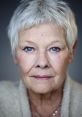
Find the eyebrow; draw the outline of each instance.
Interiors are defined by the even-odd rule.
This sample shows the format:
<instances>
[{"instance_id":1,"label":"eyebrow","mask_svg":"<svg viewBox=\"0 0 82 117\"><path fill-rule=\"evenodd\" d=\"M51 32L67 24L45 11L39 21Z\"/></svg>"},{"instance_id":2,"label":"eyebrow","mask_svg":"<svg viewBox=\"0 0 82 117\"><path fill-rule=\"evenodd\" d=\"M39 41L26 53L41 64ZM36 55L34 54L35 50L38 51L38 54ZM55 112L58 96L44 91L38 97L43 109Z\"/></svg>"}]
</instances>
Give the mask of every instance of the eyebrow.
<instances>
[{"instance_id":1,"label":"eyebrow","mask_svg":"<svg viewBox=\"0 0 82 117\"><path fill-rule=\"evenodd\" d=\"M56 41L52 41L50 44L50 45L56 43L62 43L63 45L63 42L59 40L54 40Z\"/></svg>"}]
</instances>

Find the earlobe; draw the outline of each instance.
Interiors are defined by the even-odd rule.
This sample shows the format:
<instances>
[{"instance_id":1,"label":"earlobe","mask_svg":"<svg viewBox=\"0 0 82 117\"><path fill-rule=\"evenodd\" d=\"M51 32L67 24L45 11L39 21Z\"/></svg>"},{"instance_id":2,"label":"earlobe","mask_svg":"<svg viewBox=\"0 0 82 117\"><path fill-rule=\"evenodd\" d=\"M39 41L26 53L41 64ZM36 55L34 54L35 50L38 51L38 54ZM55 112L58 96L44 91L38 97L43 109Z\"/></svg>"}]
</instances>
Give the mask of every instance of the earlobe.
<instances>
[{"instance_id":1,"label":"earlobe","mask_svg":"<svg viewBox=\"0 0 82 117\"><path fill-rule=\"evenodd\" d=\"M73 52L70 52L69 57L69 64L72 63L74 57Z\"/></svg>"}]
</instances>

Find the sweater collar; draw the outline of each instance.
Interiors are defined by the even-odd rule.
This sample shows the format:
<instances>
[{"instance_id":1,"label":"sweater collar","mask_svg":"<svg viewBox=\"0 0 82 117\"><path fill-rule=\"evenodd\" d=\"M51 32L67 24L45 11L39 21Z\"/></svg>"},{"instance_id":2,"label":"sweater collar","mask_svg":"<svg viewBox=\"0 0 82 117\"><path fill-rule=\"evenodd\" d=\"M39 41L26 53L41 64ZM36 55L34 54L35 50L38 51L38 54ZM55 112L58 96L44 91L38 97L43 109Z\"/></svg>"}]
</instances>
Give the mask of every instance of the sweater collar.
<instances>
[{"instance_id":1,"label":"sweater collar","mask_svg":"<svg viewBox=\"0 0 82 117\"><path fill-rule=\"evenodd\" d=\"M27 94L27 92L24 84L22 80L20 80L19 91L19 93L20 105L21 109L22 117L28 117L26 116L31 117L31 113L30 109L29 98ZM61 117L69 117L69 111L70 97L70 80L69 76L68 76L65 82L64 88L63 91L63 96L61 110Z\"/></svg>"},{"instance_id":2,"label":"sweater collar","mask_svg":"<svg viewBox=\"0 0 82 117\"><path fill-rule=\"evenodd\" d=\"M67 79L66 79L63 91L63 96L61 110L61 117L69 117L69 115L70 111L69 113L70 107L69 108L70 104L70 90L71 92L70 87L70 78L71 77L67 76Z\"/></svg>"},{"instance_id":3,"label":"sweater collar","mask_svg":"<svg viewBox=\"0 0 82 117\"><path fill-rule=\"evenodd\" d=\"M26 116L31 117L31 113L30 109L29 98L27 95L27 92L24 84L22 80L20 80L19 89L19 95L20 103L20 107L22 115L22 117L28 117Z\"/></svg>"}]
</instances>

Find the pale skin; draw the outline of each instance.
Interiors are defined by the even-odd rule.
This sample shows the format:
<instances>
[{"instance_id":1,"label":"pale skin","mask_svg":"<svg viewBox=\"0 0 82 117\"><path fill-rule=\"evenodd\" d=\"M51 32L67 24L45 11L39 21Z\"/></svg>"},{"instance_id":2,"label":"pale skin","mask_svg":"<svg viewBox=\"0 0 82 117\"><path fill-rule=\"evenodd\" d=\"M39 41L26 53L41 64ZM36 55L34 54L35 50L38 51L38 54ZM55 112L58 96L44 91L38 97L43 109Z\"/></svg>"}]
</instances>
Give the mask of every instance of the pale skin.
<instances>
[{"instance_id":1,"label":"pale skin","mask_svg":"<svg viewBox=\"0 0 82 117\"><path fill-rule=\"evenodd\" d=\"M63 93L63 87L66 76L68 65L72 62L73 56L73 50L72 52L68 49L68 45L67 45L65 33L63 29L55 24L49 23L47 24L43 24L21 31L19 35L19 42L18 46L16 50L16 56L15 61L18 65L20 69L22 78L28 91L30 99L31 109L33 117L50 117L51 113L61 104ZM56 116L58 117L61 115L59 114Z\"/></svg>"}]
</instances>

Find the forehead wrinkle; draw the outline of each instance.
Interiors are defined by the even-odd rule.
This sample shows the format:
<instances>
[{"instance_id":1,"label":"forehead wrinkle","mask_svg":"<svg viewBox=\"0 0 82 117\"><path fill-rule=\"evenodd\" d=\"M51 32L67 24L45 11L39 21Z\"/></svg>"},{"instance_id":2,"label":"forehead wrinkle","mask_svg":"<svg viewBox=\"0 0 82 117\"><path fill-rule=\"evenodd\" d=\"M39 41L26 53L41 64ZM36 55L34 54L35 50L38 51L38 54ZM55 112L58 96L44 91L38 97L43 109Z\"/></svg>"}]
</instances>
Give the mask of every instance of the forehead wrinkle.
<instances>
[{"instance_id":1,"label":"forehead wrinkle","mask_svg":"<svg viewBox=\"0 0 82 117\"><path fill-rule=\"evenodd\" d=\"M41 45L41 42L44 46L46 44L44 43L49 44L58 42L62 42L62 39L64 42L65 36L65 31L60 27L56 25L53 26L52 24L43 24L45 25L41 25L33 27L30 29L24 30L19 33L20 35L20 39L23 43L25 41L26 42L30 42Z\"/></svg>"}]
</instances>

